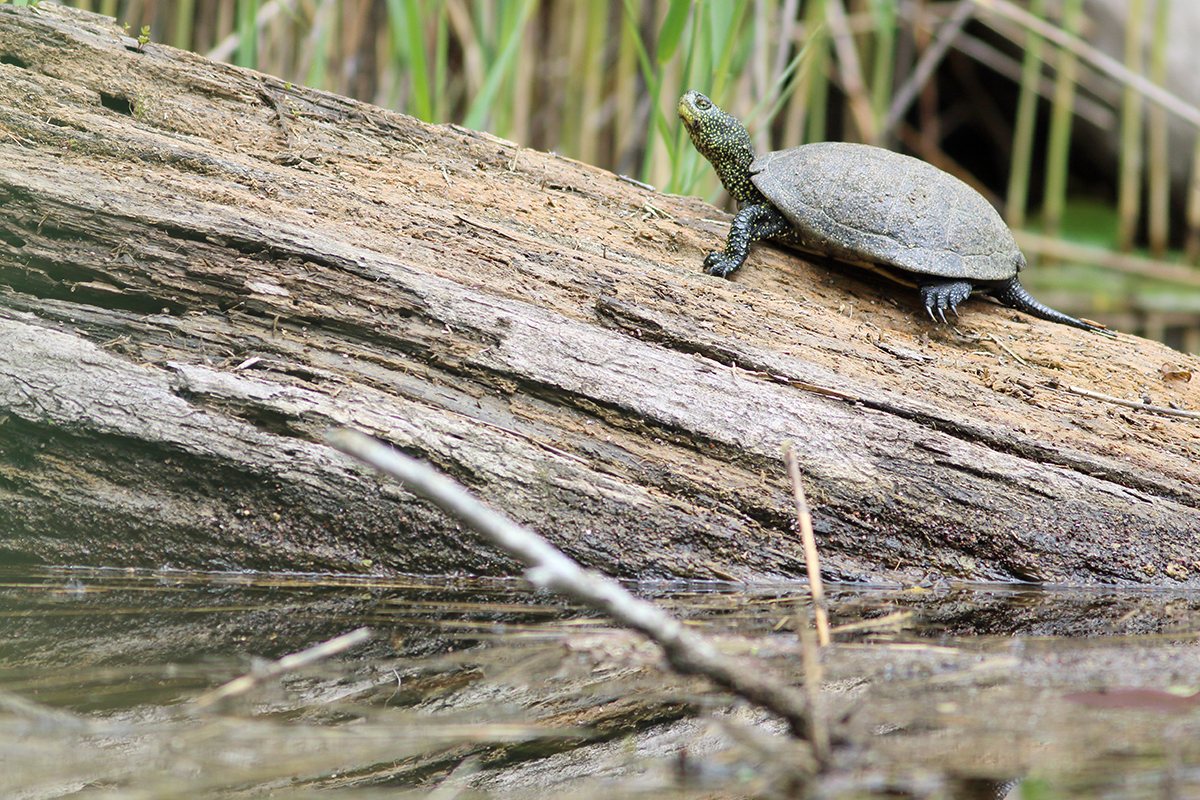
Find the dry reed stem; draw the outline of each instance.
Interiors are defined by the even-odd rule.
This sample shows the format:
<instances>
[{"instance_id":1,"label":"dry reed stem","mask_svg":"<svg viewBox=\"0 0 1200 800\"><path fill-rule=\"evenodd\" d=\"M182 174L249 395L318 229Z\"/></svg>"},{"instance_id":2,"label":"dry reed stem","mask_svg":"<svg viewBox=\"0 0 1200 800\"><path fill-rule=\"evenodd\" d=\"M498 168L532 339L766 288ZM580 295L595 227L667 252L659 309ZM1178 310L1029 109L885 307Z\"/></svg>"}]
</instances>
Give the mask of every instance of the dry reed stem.
<instances>
[{"instance_id":1,"label":"dry reed stem","mask_svg":"<svg viewBox=\"0 0 1200 800\"><path fill-rule=\"evenodd\" d=\"M831 642L818 554L810 515L803 488L796 453L790 441L785 447L785 455L792 484L797 513L797 519L805 555L805 560L814 607L819 646L825 646Z\"/></svg>"}]
</instances>

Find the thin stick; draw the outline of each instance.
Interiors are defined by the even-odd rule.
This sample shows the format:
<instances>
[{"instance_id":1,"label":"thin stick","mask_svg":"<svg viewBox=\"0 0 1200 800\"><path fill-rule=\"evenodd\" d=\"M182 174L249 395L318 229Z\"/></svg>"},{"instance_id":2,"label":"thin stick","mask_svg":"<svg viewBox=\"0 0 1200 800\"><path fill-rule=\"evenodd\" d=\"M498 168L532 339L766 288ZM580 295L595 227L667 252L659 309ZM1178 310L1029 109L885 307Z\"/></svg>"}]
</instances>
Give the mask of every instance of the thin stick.
<instances>
[{"instance_id":1,"label":"thin stick","mask_svg":"<svg viewBox=\"0 0 1200 800\"><path fill-rule=\"evenodd\" d=\"M1157 103L1195 126L1200 127L1200 108L1188 103L1147 78L1131 71L1117 60L1086 43L1077 36L1035 17L1027 11L1009 0L972 0L977 6L1001 14L1089 62L1094 68L1120 82L1132 87L1153 103Z\"/></svg>"},{"instance_id":2,"label":"thin stick","mask_svg":"<svg viewBox=\"0 0 1200 800\"><path fill-rule=\"evenodd\" d=\"M813 600L819 645L824 646L831 643L818 555L811 519L802 484L797 458L792 443L785 444L785 455L792 484L797 516L804 552L811 593Z\"/></svg>"},{"instance_id":3,"label":"thin stick","mask_svg":"<svg viewBox=\"0 0 1200 800\"><path fill-rule=\"evenodd\" d=\"M904 115L911 104L943 58L947 50L957 37L974 12L974 8L969 0L960 0L951 15L937 32L933 45L927 48L908 79L895 94L887 114L882 124L883 134L890 132Z\"/></svg>"},{"instance_id":4,"label":"thin stick","mask_svg":"<svg viewBox=\"0 0 1200 800\"><path fill-rule=\"evenodd\" d=\"M824 698L821 691L823 677L819 654L819 644L815 639L807 617L807 611L802 607L797 609L797 633L801 645L802 661L804 668L804 687L808 699L810 719L809 738L819 761L826 759L830 750L830 735L825 713Z\"/></svg>"},{"instance_id":5,"label":"thin stick","mask_svg":"<svg viewBox=\"0 0 1200 800\"><path fill-rule=\"evenodd\" d=\"M1028 366L1027 362L1018 355L996 337L990 333L985 335L1022 365Z\"/></svg>"},{"instance_id":6,"label":"thin stick","mask_svg":"<svg viewBox=\"0 0 1200 800\"><path fill-rule=\"evenodd\" d=\"M586 570L539 535L482 504L463 487L429 467L360 432L338 428L326 434L326 441L332 446L400 480L408 490L429 501L527 566L525 577L535 587L548 588L605 612L617 622L640 632L660 645L670 665L681 673L701 675L785 719L795 737L803 739L809 727L808 710L803 696L759 669L749 668L744 662L723 655L708 638L685 628L681 622L654 604L636 597L617 582L594 571Z\"/></svg>"},{"instance_id":7,"label":"thin stick","mask_svg":"<svg viewBox=\"0 0 1200 800\"><path fill-rule=\"evenodd\" d=\"M248 673L200 695L191 701L192 707L196 709L207 708L224 699L245 693L258 684L295 670L353 647L371 638L373 634L369 628L362 627L295 653L290 654L270 663L264 668Z\"/></svg>"},{"instance_id":8,"label":"thin stick","mask_svg":"<svg viewBox=\"0 0 1200 800\"><path fill-rule=\"evenodd\" d=\"M860 141L873 142L878 139L878 123L866 92L855 42L849 29L842 0L827 0L825 7L826 20L829 25L832 39L842 80L842 89L848 99L853 118L861 136Z\"/></svg>"},{"instance_id":9,"label":"thin stick","mask_svg":"<svg viewBox=\"0 0 1200 800\"><path fill-rule=\"evenodd\" d=\"M1200 419L1200 412L1196 412L1136 402L1101 393L1067 385L1052 383L1053 388L1059 388L1071 393L1088 398L1111 403L1130 408L1161 414L1192 419Z\"/></svg>"},{"instance_id":10,"label":"thin stick","mask_svg":"<svg viewBox=\"0 0 1200 800\"><path fill-rule=\"evenodd\" d=\"M1063 260L1103 267L1112 270L1190 286L1200 286L1200 272L1191 267L1159 260L1143 258L1127 253L1116 253L1094 245L1079 244L1018 229L1013 234L1023 252L1028 253L1032 250L1039 254Z\"/></svg>"}]
</instances>

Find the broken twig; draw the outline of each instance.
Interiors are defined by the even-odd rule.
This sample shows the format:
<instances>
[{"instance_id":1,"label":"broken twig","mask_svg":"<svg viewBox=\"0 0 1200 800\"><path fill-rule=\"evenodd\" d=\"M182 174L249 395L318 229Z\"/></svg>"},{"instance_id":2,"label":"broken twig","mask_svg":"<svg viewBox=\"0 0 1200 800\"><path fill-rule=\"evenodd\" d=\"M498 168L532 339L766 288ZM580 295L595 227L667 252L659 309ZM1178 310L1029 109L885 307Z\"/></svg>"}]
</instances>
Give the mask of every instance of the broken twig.
<instances>
[{"instance_id":1,"label":"broken twig","mask_svg":"<svg viewBox=\"0 0 1200 800\"><path fill-rule=\"evenodd\" d=\"M258 684L295 670L353 647L371 638L373 634L369 628L362 627L320 643L301 651L287 655L267 664L265 668L255 670L200 695L192 700L192 707L196 709L207 708L224 699L245 693Z\"/></svg>"},{"instance_id":2,"label":"broken twig","mask_svg":"<svg viewBox=\"0 0 1200 800\"><path fill-rule=\"evenodd\" d=\"M1077 395L1126 407L1166 415L1192 419L1200 419L1200 412L1196 412L1127 400L1113 396L1076 387L1053 382L1049 384L1054 388L1058 388Z\"/></svg>"},{"instance_id":3,"label":"broken twig","mask_svg":"<svg viewBox=\"0 0 1200 800\"><path fill-rule=\"evenodd\" d=\"M613 579L585 569L538 534L484 505L462 486L428 466L360 432L342 428L330 431L325 438L330 445L400 480L406 489L428 500L445 512L527 566L525 577L534 587L550 589L603 611L619 623L640 632L661 646L670 665L680 673L701 675L740 696L784 718L795 736L804 739L809 728L808 711L803 696L760 670L721 653L711 640L685 628L683 623L655 604L636 597Z\"/></svg>"}]
</instances>

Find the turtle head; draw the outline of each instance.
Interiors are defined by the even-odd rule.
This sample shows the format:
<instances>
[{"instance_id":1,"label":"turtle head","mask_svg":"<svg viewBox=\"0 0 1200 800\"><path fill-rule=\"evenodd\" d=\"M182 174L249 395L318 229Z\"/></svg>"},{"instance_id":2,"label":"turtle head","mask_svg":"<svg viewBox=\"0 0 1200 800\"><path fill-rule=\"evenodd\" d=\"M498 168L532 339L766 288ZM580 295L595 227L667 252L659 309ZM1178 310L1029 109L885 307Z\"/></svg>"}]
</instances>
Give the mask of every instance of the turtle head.
<instances>
[{"instance_id":1,"label":"turtle head","mask_svg":"<svg viewBox=\"0 0 1200 800\"><path fill-rule=\"evenodd\" d=\"M740 207L753 202L764 202L763 197L750 181L750 166L755 157L751 139L745 127L736 119L724 111L699 91L690 90L679 99L677 111L696 149L710 162L724 186Z\"/></svg>"}]
</instances>

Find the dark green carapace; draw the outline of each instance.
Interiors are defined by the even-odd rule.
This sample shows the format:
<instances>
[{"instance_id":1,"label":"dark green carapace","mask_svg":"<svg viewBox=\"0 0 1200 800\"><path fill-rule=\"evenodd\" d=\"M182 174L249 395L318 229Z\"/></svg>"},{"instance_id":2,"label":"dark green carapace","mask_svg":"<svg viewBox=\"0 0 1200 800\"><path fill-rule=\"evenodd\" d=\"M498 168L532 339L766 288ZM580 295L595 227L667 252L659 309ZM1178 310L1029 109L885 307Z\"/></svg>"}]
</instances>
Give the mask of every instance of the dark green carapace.
<instances>
[{"instance_id":1,"label":"dark green carapace","mask_svg":"<svg viewBox=\"0 0 1200 800\"><path fill-rule=\"evenodd\" d=\"M769 239L797 248L871 266L896 281L916 287L931 318L944 320L947 309L957 315L957 306L976 290L990 295L1003 304L1044 319L1092 331L1110 332L1045 306L1030 296L1015 276L1027 264L1008 227L985 198L962 181L922 161L874 146L834 142L816 143L755 157L751 140L744 126L699 92L689 91L679 101L678 112L697 150L709 160L738 207L724 251L709 253L703 264L709 274L726 277L743 264L753 241Z\"/></svg>"}]
</instances>

